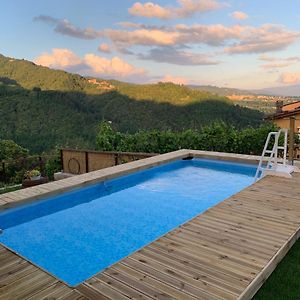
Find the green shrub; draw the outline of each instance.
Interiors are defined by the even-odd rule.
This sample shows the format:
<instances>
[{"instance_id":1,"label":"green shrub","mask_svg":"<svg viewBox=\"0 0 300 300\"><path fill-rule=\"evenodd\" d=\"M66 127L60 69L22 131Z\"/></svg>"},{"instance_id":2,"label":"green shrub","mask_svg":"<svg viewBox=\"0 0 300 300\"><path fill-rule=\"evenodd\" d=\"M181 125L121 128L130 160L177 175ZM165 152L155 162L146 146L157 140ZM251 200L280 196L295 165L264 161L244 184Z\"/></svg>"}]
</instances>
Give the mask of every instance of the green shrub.
<instances>
[{"instance_id":1,"label":"green shrub","mask_svg":"<svg viewBox=\"0 0 300 300\"><path fill-rule=\"evenodd\" d=\"M62 169L60 154L60 151L57 147L51 154L48 158L45 165L45 173L49 180L53 180L54 178L54 173L61 171Z\"/></svg>"},{"instance_id":2,"label":"green shrub","mask_svg":"<svg viewBox=\"0 0 300 300\"><path fill-rule=\"evenodd\" d=\"M216 122L199 130L195 130L189 129L184 131L178 132L168 130L164 131L153 130L151 131L140 131L134 134L122 133L115 131L109 122L102 122L96 140L96 149L104 151L143 152L150 153L164 153L181 149L190 149L212 151L247 154L260 155L262 151L267 135L271 131L277 130L272 123L266 123L258 128L254 128L238 129L231 125L226 124L223 122Z\"/></svg>"}]
</instances>

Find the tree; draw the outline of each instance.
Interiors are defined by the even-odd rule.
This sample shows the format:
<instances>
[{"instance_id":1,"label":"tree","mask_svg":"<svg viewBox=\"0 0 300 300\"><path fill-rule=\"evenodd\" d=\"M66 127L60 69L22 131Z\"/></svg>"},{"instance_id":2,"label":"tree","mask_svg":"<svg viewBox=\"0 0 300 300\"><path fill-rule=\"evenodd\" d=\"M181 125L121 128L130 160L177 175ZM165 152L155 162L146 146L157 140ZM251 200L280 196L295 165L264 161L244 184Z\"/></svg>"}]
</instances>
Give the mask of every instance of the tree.
<instances>
[{"instance_id":1,"label":"tree","mask_svg":"<svg viewBox=\"0 0 300 300\"><path fill-rule=\"evenodd\" d=\"M98 134L96 138L96 145L98 150L109 151L117 150L116 149L121 139L121 133L117 132L112 128L111 123L112 122L106 121L102 121L100 124Z\"/></svg>"},{"instance_id":2,"label":"tree","mask_svg":"<svg viewBox=\"0 0 300 300\"><path fill-rule=\"evenodd\" d=\"M0 160L15 159L28 156L28 150L15 143L14 141L10 140L0 140Z\"/></svg>"}]
</instances>

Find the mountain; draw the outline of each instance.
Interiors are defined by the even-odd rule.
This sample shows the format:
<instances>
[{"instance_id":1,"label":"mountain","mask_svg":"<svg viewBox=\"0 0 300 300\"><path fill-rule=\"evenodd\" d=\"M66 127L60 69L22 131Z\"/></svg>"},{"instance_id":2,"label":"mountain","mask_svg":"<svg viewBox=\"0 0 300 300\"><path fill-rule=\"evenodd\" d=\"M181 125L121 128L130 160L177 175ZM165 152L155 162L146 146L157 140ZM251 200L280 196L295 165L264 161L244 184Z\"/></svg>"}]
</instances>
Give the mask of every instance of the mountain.
<instances>
[{"instance_id":1,"label":"mountain","mask_svg":"<svg viewBox=\"0 0 300 300\"><path fill-rule=\"evenodd\" d=\"M79 75L38 66L31 62L0 56L0 137L4 139L12 139L19 144L37 153L50 150L56 146L82 147L93 148L98 125L103 120L110 120L115 128L123 132L134 132L145 129L181 130L189 128L200 128L215 121L221 120L239 127L258 126L262 122L263 114L257 111L234 105L224 97L217 96L205 91L193 90L187 87L168 83L142 85L130 84L113 80L109 81L93 78L86 78Z\"/></svg>"},{"instance_id":2,"label":"mountain","mask_svg":"<svg viewBox=\"0 0 300 300\"><path fill-rule=\"evenodd\" d=\"M281 96L292 97L300 97L300 84L297 85L281 86L263 89L252 91L260 94L271 95Z\"/></svg>"},{"instance_id":3,"label":"mountain","mask_svg":"<svg viewBox=\"0 0 300 300\"><path fill-rule=\"evenodd\" d=\"M252 95L256 94L254 91L244 90L233 88L220 87L208 85L189 85L190 88L196 90L206 91L211 93L214 94L221 96L242 95Z\"/></svg>"}]
</instances>

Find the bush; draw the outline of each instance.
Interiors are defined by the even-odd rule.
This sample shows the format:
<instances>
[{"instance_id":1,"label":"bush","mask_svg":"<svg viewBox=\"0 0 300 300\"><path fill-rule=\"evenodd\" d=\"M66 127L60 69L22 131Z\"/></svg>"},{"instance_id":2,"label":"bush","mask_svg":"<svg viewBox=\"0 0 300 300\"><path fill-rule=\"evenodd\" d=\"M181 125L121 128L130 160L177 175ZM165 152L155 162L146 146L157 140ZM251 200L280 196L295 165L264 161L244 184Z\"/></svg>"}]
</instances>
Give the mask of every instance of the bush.
<instances>
[{"instance_id":1,"label":"bush","mask_svg":"<svg viewBox=\"0 0 300 300\"><path fill-rule=\"evenodd\" d=\"M262 151L267 135L271 131L277 130L272 123L266 123L258 128L237 129L233 126L221 122L217 122L205 127L200 130L186 130L181 132L152 130L154 131L142 131L132 134L126 134L115 131L109 122L102 122L96 140L96 146L98 150L107 151L135 152L158 153L164 153L181 149L190 149L212 151L247 154L260 155Z\"/></svg>"},{"instance_id":2,"label":"bush","mask_svg":"<svg viewBox=\"0 0 300 300\"><path fill-rule=\"evenodd\" d=\"M51 154L48 158L45 165L45 173L47 177L51 180L55 179L54 178L54 173L59 172L62 170L61 160L60 155L60 151L57 147Z\"/></svg>"},{"instance_id":3,"label":"bush","mask_svg":"<svg viewBox=\"0 0 300 300\"><path fill-rule=\"evenodd\" d=\"M15 143L14 141L10 140L0 140L0 160L15 159L23 158L27 156L29 151L26 149Z\"/></svg>"}]
</instances>

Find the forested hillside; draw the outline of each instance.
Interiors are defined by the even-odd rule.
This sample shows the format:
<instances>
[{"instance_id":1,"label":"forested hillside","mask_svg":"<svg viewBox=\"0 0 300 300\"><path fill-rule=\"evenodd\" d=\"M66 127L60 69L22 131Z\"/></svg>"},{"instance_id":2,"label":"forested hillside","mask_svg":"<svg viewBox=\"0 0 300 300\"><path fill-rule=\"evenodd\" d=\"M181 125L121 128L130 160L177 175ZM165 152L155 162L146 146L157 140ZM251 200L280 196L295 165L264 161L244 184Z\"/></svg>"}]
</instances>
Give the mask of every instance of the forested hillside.
<instances>
[{"instance_id":1,"label":"forested hillside","mask_svg":"<svg viewBox=\"0 0 300 300\"><path fill-rule=\"evenodd\" d=\"M169 83L163 83L148 85L136 85L113 81L107 82L91 79L61 71L51 70L47 68L38 66L28 61L12 59L0 56L0 139L11 139L34 152L47 151L57 146L84 147L94 148L98 123L103 120L112 121L113 127L121 132L132 132L155 129L164 130L171 129L177 131L191 128L196 129L215 121L220 120L239 128L261 125L263 114L257 111L239 107L232 104L223 97L219 97L206 92L190 90L189 88Z\"/></svg>"}]
</instances>

